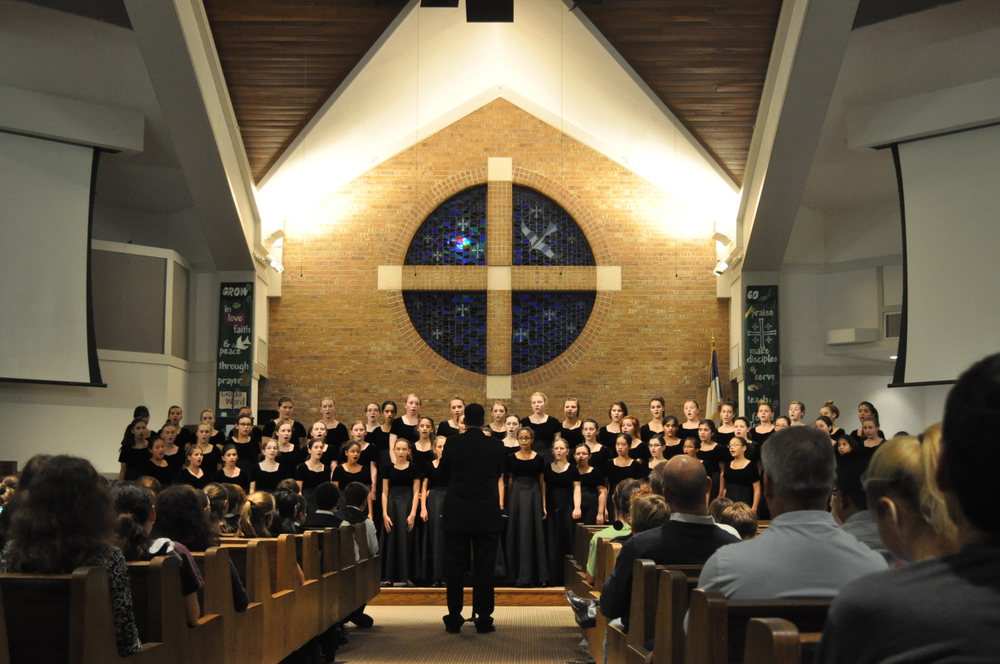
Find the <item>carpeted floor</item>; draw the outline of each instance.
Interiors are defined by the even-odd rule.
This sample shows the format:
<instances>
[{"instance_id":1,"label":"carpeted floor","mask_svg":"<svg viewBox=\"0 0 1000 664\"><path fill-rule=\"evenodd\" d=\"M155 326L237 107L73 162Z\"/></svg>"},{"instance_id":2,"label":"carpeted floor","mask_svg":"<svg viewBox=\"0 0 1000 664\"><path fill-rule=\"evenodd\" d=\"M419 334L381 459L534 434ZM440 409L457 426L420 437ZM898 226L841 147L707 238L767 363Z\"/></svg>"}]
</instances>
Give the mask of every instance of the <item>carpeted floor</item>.
<instances>
[{"instance_id":1,"label":"carpeted floor","mask_svg":"<svg viewBox=\"0 0 1000 664\"><path fill-rule=\"evenodd\" d=\"M522 664L584 664L585 656L579 645L581 634L569 607L497 607L494 616L497 630L489 634L477 634L473 624L467 623L460 634L446 633L441 619L445 611L440 607L416 606L369 606L366 612L374 618L375 626L367 630L348 628L350 643L337 651L336 664L382 664L396 662L411 664L453 664L511 662Z\"/></svg>"}]
</instances>

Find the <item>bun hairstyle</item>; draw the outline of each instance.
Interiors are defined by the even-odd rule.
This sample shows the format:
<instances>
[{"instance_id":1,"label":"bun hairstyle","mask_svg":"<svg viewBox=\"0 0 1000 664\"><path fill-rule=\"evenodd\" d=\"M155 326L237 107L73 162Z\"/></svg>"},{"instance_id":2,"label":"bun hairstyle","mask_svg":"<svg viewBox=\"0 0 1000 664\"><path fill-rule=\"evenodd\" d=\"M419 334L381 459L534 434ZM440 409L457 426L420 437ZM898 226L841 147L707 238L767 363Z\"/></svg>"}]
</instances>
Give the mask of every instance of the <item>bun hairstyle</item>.
<instances>
[{"instance_id":1,"label":"bun hairstyle","mask_svg":"<svg viewBox=\"0 0 1000 664\"><path fill-rule=\"evenodd\" d=\"M270 529L276 510L275 498L269 492L257 491L249 495L240 513L239 526L237 532L238 537L255 538L272 537Z\"/></svg>"},{"instance_id":2,"label":"bun hairstyle","mask_svg":"<svg viewBox=\"0 0 1000 664\"><path fill-rule=\"evenodd\" d=\"M117 516L117 526L116 533L119 545L127 561L138 561L146 558L149 548L149 537L145 529L153 510L154 498L150 490L136 482L127 481L114 484L110 489L110 494Z\"/></svg>"},{"instance_id":3,"label":"bun hairstyle","mask_svg":"<svg viewBox=\"0 0 1000 664\"><path fill-rule=\"evenodd\" d=\"M834 416L833 420L840 416L840 411L838 407L834 403L832 400L827 400L822 407L826 407Z\"/></svg>"}]
</instances>

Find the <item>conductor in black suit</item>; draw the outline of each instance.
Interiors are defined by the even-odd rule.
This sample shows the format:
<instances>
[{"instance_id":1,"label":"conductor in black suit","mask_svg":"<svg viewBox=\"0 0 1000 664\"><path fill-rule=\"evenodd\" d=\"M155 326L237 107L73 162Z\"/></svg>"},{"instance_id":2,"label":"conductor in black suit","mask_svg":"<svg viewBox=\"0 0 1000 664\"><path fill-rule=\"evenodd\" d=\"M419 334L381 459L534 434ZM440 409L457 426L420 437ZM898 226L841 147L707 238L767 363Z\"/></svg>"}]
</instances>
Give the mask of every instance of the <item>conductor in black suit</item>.
<instances>
[{"instance_id":1,"label":"conductor in black suit","mask_svg":"<svg viewBox=\"0 0 1000 664\"><path fill-rule=\"evenodd\" d=\"M499 488L505 462L505 450L501 441L483 432L485 408L479 403L469 403L464 410L467 432L447 438L440 466L449 486L443 510L447 570L446 575L448 614L443 619L448 632L458 633L464 621L462 616L464 575L472 554L473 610L477 632L484 633L494 631L492 614L494 609L494 571L502 522Z\"/></svg>"}]
</instances>

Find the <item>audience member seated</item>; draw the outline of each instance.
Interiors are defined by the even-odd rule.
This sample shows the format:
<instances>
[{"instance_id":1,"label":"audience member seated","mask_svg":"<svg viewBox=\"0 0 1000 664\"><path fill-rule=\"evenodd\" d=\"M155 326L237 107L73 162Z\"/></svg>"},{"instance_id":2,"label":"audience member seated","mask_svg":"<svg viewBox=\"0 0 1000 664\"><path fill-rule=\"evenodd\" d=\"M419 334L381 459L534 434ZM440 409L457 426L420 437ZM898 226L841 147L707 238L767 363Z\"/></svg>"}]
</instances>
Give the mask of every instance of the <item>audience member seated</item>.
<instances>
[{"instance_id":1,"label":"audience member seated","mask_svg":"<svg viewBox=\"0 0 1000 664\"><path fill-rule=\"evenodd\" d=\"M345 507L335 513L335 517L341 519L343 526L350 526L363 523L365 526L369 555L373 556L378 554L379 549L378 540L373 522L367 515L370 488L365 484L358 482L350 482L345 488L343 493L345 502ZM367 605L363 605L347 617L346 622L351 622L362 628L370 628L373 624L373 618L364 612ZM357 544L355 544L355 560L358 560L360 556Z\"/></svg>"},{"instance_id":2,"label":"audience member seated","mask_svg":"<svg viewBox=\"0 0 1000 664\"><path fill-rule=\"evenodd\" d=\"M835 468L834 452L828 435L811 427L800 426L781 429L773 434L762 449L763 491L772 515L769 527L755 539L719 549L706 561L699 580L699 588L717 590L730 599L822 598L835 596L842 586L864 575L886 569L887 565L881 556L838 527L832 515L826 511L834 484Z\"/></svg>"},{"instance_id":3,"label":"audience member seated","mask_svg":"<svg viewBox=\"0 0 1000 664\"><path fill-rule=\"evenodd\" d=\"M662 526L670 517L670 508L663 496L650 493L635 497L629 511L633 535Z\"/></svg>"},{"instance_id":4,"label":"audience member seated","mask_svg":"<svg viewBox=\"0 0 1000 664\"><path fill-rule=\"evenodd\" d=\"M702 564L717 550L725 545L739 542L738 538L720 528L707 512L707 497L711 489L711 481L699 460L684 456L676 456L652 470L661 475L658 484L663 487L663 494L671 509L670 519L659 528L636 534L622 546L613 571L602 588L600 603L602 613L610 619L621 618L623 626L627 632L631 597L633 564L636 559L651 559L657 564Z\"/></svg>"},{"instance_id":5,"label":"audience member seated","mask_svg":"<svg viewBox=\"0 0 1000 664\"><path fill-rule=\"evenodd\" d=\"M107 491L100 484L101 478L90 462L80 458L60 455L46 461L25 486L11 519L6 545L0 555L0 572L43 574L68 574L82 566L105 566L108 571L118 654L123 657L139 651L142 647L134 620L129 578L122 551L107 544L113 540L116 522L113 506Z\"/></svg>"},{"instance_id":6,"label":"audience member seated","mask_svg":"<svg viewBox=\"0 0 1000 664\"><path fill-rule=\"evenodd\" d=\"M247 538L268 538L272 537L271 527L277 515L275 500L271 493L263 491L255 491L249 495L241 510L238 529L236 533L238 537Z\"/></svg>"},{"instance_id":7,"label":"audience member seated","mask_svg":"<svg viewBox=\"0 0 1000 664\"><path fill-rule=\"evenodd\" d=\"M190 626L195 626L202 615L197 592L205 586L200 570L187 547L168 538L150 539L150 532L157 517L153 494L145 487L133 481L115 483L109 491L118 517L118 543L127 561L146 561L158 556L174 555L181 560L181 587L184 598L186 619Z\"/></svg>"},{"instance_id":8,"label":"audience member seated","mask_svg":"<svg viewBox=\"0 0 1000 664\"><path fill-rule=\"evenodd\" d=\"M632 501L639 496L649 494L652 490L648 484L633 478L628 478L617 485L612 496L615 513L619 517L610 525L594 534L589 543L588 556L586 571L589 577L593 579L596 569L597 547L599 539L603 537L610 538L614 542L624 542L631 536L630 507Z\"/></svg>"},{"instance_id":9,"label":"audience member seated","mask_svg":"<svg viewBox=\"0 0 1000 664\"><path fill-rule=\"evenodd\" d=\"M723 510L720 519L721 525L726 525L734 528L737 532L741 540L748 540L756 537L758 530L758 521L756 513L747 504L740 502L732 505Z\"/></svg>"},{"instance_id":10,"label":"audience member seated","mask_svg":"<svg viewBox=\"0 0 1000 664\"><path fill-rule=\"evenodd\" d=\"M845 458L837 464L836 485L832 501L832 513L837 521L841 523L841 528L855 537L861 542L880 554L890 566L894 566L898 560L886 547L879 533L879 529L868 506L868 499L862 483L862 476L867 466L867 460L861 455L855 455L852 459Z\"/></svg>"},{"instance_id":11,"label":"audience member seated","mask_svg":"<svg viewBox=\"0 0 1000 664\"><path fill-rule=\"evenodd\" d=\"M209 511L209 502L205 493L186 485L178 485L164 489L155 500L156 517L152 530L153 538L166 538L184 546L190 551L201 552L219 544L218 532L213 524ZM240 578L234 563L230 560L230 573L235 611L240 612L247 610L249 602L248 594Z\"/></svg>"},{"instance_id":12,"label":"audience member seated","mask_svg":"<svg viewBox=\"0 0 1000 664\"><path fill-rule=\"evenodd\" d=\"M207 484L204 491L208 499L210 508L209 513L210 520L216 532L221 534L230 532L229 527L225 519L225 515L230 511L229 504L229 494L222 484L214 482Z\"/></svg>"},{"instance_id":13,"label":"audience member seated","mask_svg":"<svg viewBox=\"0 0 1000 664\"><path fill-rule=\"evenodd\" d=\"M336 506L340 499L340 490L331 482L325 482L316 487L313 496L316 509L314 513L308 516L304 524L304 529L321 529L329 527L338 527L342 524L343 520L335 514Z\"/></svg>"},{"instance_id":14,"label":"audience member seated","mask_svg":"<svg viewBox=\"0 0 1000 664\"><path fill-rule=\"evenodd\" d=\"M227 494L227 511L224 516L225 528L220 527L220 533L229 534L235 534L239 527L239 519L242 512L242 508L247 501L247 493L238 485L223 483L222 485Z\"/></svg>"},{"instance_id":15,"label":"audience member seated","mask_svg":"<svg viewBox=\"0 0 1000 664\"><path fill-rule=\"evenodd\" d=\"M935 474L925 476L925 485L936 485L957 528L958 553L932 558L863 579L846 587L832 605L816 659L820 663L839 662L857 664L888 661L911 662L984 662L997 660L996 644L1000 642L1000 621L996 620L1000 587L1000 512L996 508L995 470L1000 464L1000 447L997 443L996 423L1000 417L1000 354L985 358L962 374L946 399L940 454ZM887 443L876 454L865 483L878 520L880 511L899 524L896 534L885 534L886 544L907 532L901 507L921 513L925 494L920 486L910 489L908 495L879 491L878 483L905 485L906 471L885 475L883 464L896 454L911 457L922 450L906 451L907 443L897 443L898 453ZM903 558L914 555L903 548L889 547ZM925 434L925 444L932 438Z\"/></svg>"},{"instance_id":16,"label":"audience member seated","mask_svg":"<svg viewBox=\"0 0 1000 664\"><path fill-rule=\"evenodd\" d=\"M304 518L306 507L306 501L301 495L288 489L280 488L274 492L277 513L277 517L271 529L272 535L289 534L300 534L301 530L298 524L300 517Z\"/></svg>"}]
</instances>

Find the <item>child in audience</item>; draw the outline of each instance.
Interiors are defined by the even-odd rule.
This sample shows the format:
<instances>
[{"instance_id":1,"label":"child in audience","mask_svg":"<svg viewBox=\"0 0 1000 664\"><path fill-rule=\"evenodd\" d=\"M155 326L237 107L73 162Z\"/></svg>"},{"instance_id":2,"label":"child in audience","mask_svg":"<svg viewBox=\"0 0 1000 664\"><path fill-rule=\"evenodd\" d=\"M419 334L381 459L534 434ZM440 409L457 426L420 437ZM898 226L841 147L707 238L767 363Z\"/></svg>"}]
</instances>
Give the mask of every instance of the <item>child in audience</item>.
<instances>
[{"instance_id":1,"label":"child in audience","mask_svg":"<svg viewBox=\"0 0 1000 664\"><path fill-rule=\"evenodd\" d=\"M758 521L756 513L745 503L739 502L731 505L723 510L717 522L730 526L736 530L742 540L748 540L756 537L758 530Z\"/></svg>"}]
</instances>

